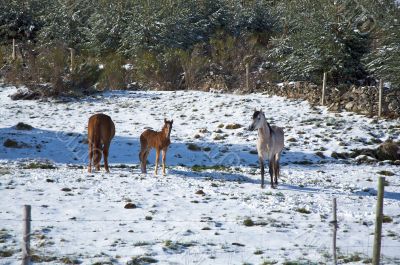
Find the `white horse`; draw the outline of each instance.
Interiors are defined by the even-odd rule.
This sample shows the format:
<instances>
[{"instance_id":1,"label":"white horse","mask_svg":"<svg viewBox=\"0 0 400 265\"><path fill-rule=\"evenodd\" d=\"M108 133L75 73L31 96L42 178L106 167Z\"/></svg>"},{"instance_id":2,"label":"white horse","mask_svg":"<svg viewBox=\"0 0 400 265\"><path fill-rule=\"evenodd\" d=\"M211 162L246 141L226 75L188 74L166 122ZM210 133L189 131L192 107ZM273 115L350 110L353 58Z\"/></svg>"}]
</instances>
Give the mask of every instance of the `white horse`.
<instances>
[{"instance_id":1,"label":"white horse","mask_svg":"<svg viewBox=\"0 0 400 265\"><path fill-rule=\"evenodd\" d=\"M284 147L284 132L282 128L276 126L272 126L267 122L264 114L260 108L260 111L255 110L253 115L253 119L252 123L249 127L249 130L253 130L258 129L258 137L257 146L258 156L260 164L261 170L261 187L264 188L264 161L267 156L269 160L269 172L271 180L271 188L275 188L278 184L278 179L280 168L279 163L281 152Z\"/></svg>"}]
</instances>

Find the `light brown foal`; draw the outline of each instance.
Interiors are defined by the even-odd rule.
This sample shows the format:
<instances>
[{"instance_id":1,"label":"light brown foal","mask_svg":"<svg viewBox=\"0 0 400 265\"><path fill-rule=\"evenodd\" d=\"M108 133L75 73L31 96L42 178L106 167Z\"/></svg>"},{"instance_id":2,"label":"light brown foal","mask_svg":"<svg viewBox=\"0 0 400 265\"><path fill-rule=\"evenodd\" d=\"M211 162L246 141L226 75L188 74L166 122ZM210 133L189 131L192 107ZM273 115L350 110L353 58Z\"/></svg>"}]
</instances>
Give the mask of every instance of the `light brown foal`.
<instances>
[{"instance_id":1,"label":"light brown foal","mask_svg":"<svg viewBox=\"0 0 400 265\"><path fill-rule=\"evenodd\" d=\"M154 148L156 149L155 174L156 176L158 172L158 165L159 161L160 149L162 152L162 172L165 176L165 170L166 156L167 150L170 144L170 136L172 128L173 120L169 121L166 119L164 119L164 125L160 132L148 129L143 132L140 137L141 149L139 155L141 165L141 169L142 173L147 173L146 166L147 162L147 158L151 149Z\"/></svg>"}]
</instances>

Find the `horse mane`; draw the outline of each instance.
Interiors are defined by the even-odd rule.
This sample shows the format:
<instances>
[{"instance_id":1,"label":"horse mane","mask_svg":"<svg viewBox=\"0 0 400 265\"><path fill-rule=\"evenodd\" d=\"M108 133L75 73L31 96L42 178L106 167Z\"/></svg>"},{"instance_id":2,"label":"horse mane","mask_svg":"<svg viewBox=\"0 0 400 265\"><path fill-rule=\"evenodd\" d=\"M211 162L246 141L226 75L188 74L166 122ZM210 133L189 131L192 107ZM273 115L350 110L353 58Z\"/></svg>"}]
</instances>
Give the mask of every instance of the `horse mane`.
<instances>
[{"instance_id":1,"label":"horse mane","mask_svg":"<svg viewBox=\"0 0 400 265\"><path fill-rule=\"evenodd\" d=\"M272 134L273 132L273 131L269 123L266 121L267 126L269 129Z\"/></svg>"}]
</instances>

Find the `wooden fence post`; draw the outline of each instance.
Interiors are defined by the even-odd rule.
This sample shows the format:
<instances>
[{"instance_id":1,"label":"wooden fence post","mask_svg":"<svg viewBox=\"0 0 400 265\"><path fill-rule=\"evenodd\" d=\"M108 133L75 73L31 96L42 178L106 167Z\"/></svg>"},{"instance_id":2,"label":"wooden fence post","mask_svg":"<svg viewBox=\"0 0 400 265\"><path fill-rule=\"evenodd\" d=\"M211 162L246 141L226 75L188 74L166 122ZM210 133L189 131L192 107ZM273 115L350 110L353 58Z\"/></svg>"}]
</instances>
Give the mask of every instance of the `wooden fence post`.
<instances>
[{"instance_id":1,"label":"wooden fence post","mask_svg":"<svg viewBox=\"0 0 400 265\"><path fill-rule=\"evenodd\" d=\"M31 217L31 206L29 205L24 205L23 210L23 233L22 254L22 265L29 265L30 263L30 235L31 231L30 227Z\"/></svg>"},{"instance_id":2,"label":"wooden fence post","mask_svg":"<svg viewBox=\"0 0 400 265\"><path fill-rule=\"evenodd\" d=\"M326 87L326 83L327 75L325 71L323 74L323 82L322 91L321 104L322 106L325 105L325 97Z\"/></svg>"},{"instance_id":3,"label":"wooden fence post","mask_svg":"<svg viewBox=\"0 0 400 265\"><path fill-rule=\"evenodd\" d=\"M73 48L69 48L70 52L70 70L71 72L74 71L74 60L75 50Z\"/></svg>"},{"instance_id":4,"label":"wooden fence post","mask_svg":"<svg viewBox=\"0 0 400 265\"><path fill-rule=\"evenodd\" d=\"M249 91L249 63L246 63L245 67L246 69L246 90Z\"/></svg>"},{"instance_id":5,"label":"wooden fence post","mask_svg":"<svg viewBox=\"0 0 400 265\"><path fill-rule=\"evenodd\" d=\"M375 265L379 265L380 260L381 248L381 235L382 231L383 211L384 187L385 177L379 177L378 182L378 188L377 201L376 210L375 229L374 240L373 253L372 264Z\"/></svg>"},{"instance_id":6,"label":"wooden fence post","mask_svg":"<svg viewBox=\"0 0 400 265\"><path fill-rule=\"evenodd\" d=\"M12 43L12 60L15 60L16 59L16 55L15 42L15 38L13 38Z\"/></svg>"},{"instance_id":7,"label":"wooden fence post","mask_svg":"<svg viewBox=\"0 0 400 265\"><path fill-rule=\"evenodd\" d=\"M381 117L382 113L382 105L383 89L383 81L384 80L380 79L379 84L379 90L378 107L378 117Z\"/></svg>"},{"instance_id":8,"label":"wooden fence post","mask_svg":"<svg viewBox=\"0 0 400 265\"><path fill-rule=\"evenodd\" d=\"M333 250L333 255L334 265L337 265L337 249L336 245L337 233L338 224L337 226L337 205L336 198L333 198L333 219L331 223L332 223L333 227L333 247L332 252Z\"/></svg>"}]
</instances>

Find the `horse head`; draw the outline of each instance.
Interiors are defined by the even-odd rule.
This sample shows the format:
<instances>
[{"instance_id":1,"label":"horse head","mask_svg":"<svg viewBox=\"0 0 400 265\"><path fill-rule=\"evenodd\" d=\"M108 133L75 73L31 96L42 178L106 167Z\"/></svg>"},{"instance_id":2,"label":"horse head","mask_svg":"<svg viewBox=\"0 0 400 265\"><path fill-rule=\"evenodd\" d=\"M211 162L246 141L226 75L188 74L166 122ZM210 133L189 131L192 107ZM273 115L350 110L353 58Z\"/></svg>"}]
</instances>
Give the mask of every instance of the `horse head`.
<instances>
[{"instance_id":1,"label":"horse head","mask_svg":"<svg viewBox=\"0 0 400 265\"><path fill-rule=\"evenodd\" d=\"M262 128L265 122L265 118L264 114L261 109L259 111L255 109L253 114L251 126L250 124L249 129L250 130L252 131L260 128Z\"/></svg>"},{"instance_id":2,"label":"horse head","mask_svg":"<svg viewBox=\"0 0 400 265\"><path fill-rule=\"evenodd\" d=\"M163 129L166 130L167 134L168 138L169 137L172 130L173 120L170 120L170 121L165 118L164 119L164 125Z\"/></svg>"}]
</instances>

